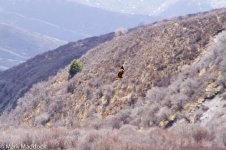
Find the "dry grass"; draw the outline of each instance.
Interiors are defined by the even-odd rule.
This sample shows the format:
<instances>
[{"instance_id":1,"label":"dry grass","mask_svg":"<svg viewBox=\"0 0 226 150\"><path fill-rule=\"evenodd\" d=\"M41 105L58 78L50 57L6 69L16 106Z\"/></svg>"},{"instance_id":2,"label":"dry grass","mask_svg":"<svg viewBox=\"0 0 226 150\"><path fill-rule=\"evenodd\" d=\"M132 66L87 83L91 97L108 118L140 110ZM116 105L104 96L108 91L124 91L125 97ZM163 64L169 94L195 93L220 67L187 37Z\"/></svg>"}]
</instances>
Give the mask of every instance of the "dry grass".
<instances>
[{"instance_id":1,"label":"dry grass","mask_svg":"<svg viewBox=\"0 0 226 150\"><path fill-rule=\"evenodd\" d=\"M156 150L168 150L172 149L176 150L187 149L185 150L196 149L222 149L225 147L219 142L214 144L214 138L203 138L201 143L193 139L194 135L203 135L204 134L200 132L197 134L196 130L207 130L204 132L210 132L204 127L201 129L194 126L190 126L190 129L195 130L194 132L189 131L188 128L183 128L181 133L172 131L168 131L163 129L155 128L145 131L140 131L136 130L133 126L126 126L117 130L104 129L98 130L88 128L73 129L65 128L34 128L26 127L14 128L10 128L6 129L0 133L0 143L4 145L5 144L25 144L30 145L35 144L44 147L49 150L63 149L94 150L147 150L151 149ZM217 137L223 135L219 132Z\"/></svg>"}]
</instances>

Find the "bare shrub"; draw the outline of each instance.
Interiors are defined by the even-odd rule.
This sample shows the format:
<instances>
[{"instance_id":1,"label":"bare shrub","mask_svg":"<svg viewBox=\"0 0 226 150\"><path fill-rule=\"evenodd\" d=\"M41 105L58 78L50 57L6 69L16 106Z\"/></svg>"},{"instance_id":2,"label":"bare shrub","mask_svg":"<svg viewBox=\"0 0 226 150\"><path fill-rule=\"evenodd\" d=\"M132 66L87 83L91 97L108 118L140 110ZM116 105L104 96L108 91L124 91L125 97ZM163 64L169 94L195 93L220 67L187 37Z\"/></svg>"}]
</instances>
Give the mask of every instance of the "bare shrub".
<instances>
[{"instance_id":1,"label":"bare shrub","mask_svg":"<svg viewBox=\"0 0 226 150\"><path fill-rule=\"evenodd\" d=\"M172 99L172 102L176 111L181 111L183 108L185 103L188 98L186 95L182 94L177 94L173 95L169 98Z\"/></svg>"},{"instance_id":2,"label":"bare shrub","mask_svg":"<svg viewBox=\"0 0 226 150\"><path fill-rule=\"evenodd\" d=\"M173 148L174 149L178 148L177 147L175 143L176 137L172 136L174 135L172 134L166 130L165 130L158 128L153 128L149 133L149 138L150 138L152 142L153 140L152 147L155 147L157 149L165 149L167 147L169 149Z\"/></svg>"},{"instance_id":3,"label":"bare shrub","mask_svg":"<svg viewBox=\"0 0 226 150\"><path fill-rule=\"evenodd\" d=\"M50 119L50 117L48 113L43 113L41 114L35 118L35 124L38 125L45 125Z\"/></svg>"},{"instance_id":4,"label":"bare shrub","mask_svg":"<svg viewBox=\"0 0 226 150\"><path fill-rule=\"evenodd\" d=\"M86 136L82 138L79 144L79 149L84 150L91 150L96 141L98 141L100 137L98 133L94 130L93 130L89 132L88 132Z\"/></svg>"},{"instance_id":5,"label":"bare shrub","mask_svg":"<svg viewBox=\"0 0 226 150\"><path fill-rule=\"evenodd\" d=\"M219 70L225 73L226 71L226 60L225 59L223 60L222 61L219 65Z\"/></svg>"},{"instance_id":6,"label":"bare shrub","mask_svg":"<svg viewBox=\"0 0 226 150\"><path fill-rule=\"evenodd\" d=\"M120 112L117 116L117 118L119 118L123 123L124 124L128 124L129 120L130 122L131 116L130 118L131 112L129 111L124 111Z\"/></svg>"},{"instance_id":7,"label":"bare shrub","mask_svg":"<svg viewBox=\"0 0 226 150\"><path fill-rule=\"evenodd\" d=\"M118 118L114 118L113 120L112 118L111 124L113 129L119 129L121 126L121 122Z\"/></svg>"},{"instance_id":8,"label":"bare shrub","mask_svg":"<svg viewBox=\"0 0 226 150\"><path fill-rule=\"evenodd\" d=\"M87 100L92 100L93 96L93 92L91 88L87 87L88 88L84 88L84 96L85 96Z\"/></svg>"},{"instance_id":9,"label":"bare shrub","mask_svg":"<svg viewBox=\"0 0 226 150\"><path fill-rule=\"evenodd\" d=\"M223 143L226 148L226 133L223 133L222 138Z\"/></svg>"},{"instance_id":10,"label":"bare shrub","mask_svg":"<svg viewBox=\"0 0 226 150\"><path fill-rule=\"evenodd\" d=\"M90 87L94 88L98 88L101 84L101 79L97 78L93 78L95 79L91 79L88 84Z\"/></svg>"},{"instance_id":11,"label":"bare shrub","mask_svg":"<svg viewBox=\"0 0 226 150\"><path fill-rule=\"evenodd\" d=\"M201 143L203 139L204 139L207 134L207 131L200 128L201 129L196 129L196 131L193 131L193 138L197 143Z\"/></svg>"},{"instance_id":12,"label":"bare shrub","mask_svg":"<svg viewBox=\"0 0 226 150\"><path fill-rule=\"evenodd\" d=\"M124 28L119 28L115 30L115 36L121 36L127 33L128 31L128 29Z\"/></svg>"},{"instance_id":13,"label":"bare shrub","mask_svg":"<svg viewBox=\"0 0 226 150\"><path fill-rule=\"evenodd\" d=\"M196 142L200 144L205 140L207 141L211 141L215 138L214 133L209 132L206 128L200 126L196 126L193 128L192 135L192 136L195 141Z\"/></svg>"},{"instance_id":14,"label":"bare shrub","mask_svg":"<svg viewBox=\"0 0 226 150\"><path fill-rule=\"evenodd\" d=\"M50 150L58 149L59 145L58 141L56 140L50 140L46 142L46 148Z\"/></svg>"},{"instance_id":15,"label":"bare shrub","mask_svg":"<svg viewBox=\"0 0 226 150\"><path fill-rule=\"evenodd\" d=\"M98 99L102 97L103 95L103 91L101 89L97 89L95 93L94 93L96 98Z\"/></svg>"},{"instance_id":16,"label":"bare shrub","mask_svg":"<svg viewBox=\"0 0 226 150\"><path fill-rule=\"evenodd\" d=\"M28 132L27 135L26 133L22 139L22 144L29 145L30 145L34 142L32 142L32 137Z\"/></svg>"},{"instance_id":17,"label":"bare shrub","mask_svg":"<svg viewBox=\"0 0 226 150\"><path fill-rule=\"evenodd\" d=\"M192 95L192 93L193 95L195 91L194 91L198 86L199 88L198 82L193 80L194 79L190 78L188 79L181 83L183 84L180 85L180 89L181 93L185 94L186 96L191 97Z\"/></svg>"},{"instance_id":18,"label":"bare shrub","mask_svg":"<svg viewBox=\"0 0 226 150\"><path fill-rule=\"evenodd\" d=\"M75 89L75 87L73 83L69 83L67 87L67 92L69 93L73 93Z\"/></svg>"},{"instance_id":19,"label":"bare shrub","mask_svg":"<svg viewBox=\"0 0 226 150\"><path fill-rule=\"evenodd\" d=\"M63 149L67 148L66 147L65 140L64 138L60 138L58 141L58 148Z\"/></svg>"},{"instance_id":20,"label":"bare shrub","mask_svg":"<svg viewBox=\"0 0 226 150\"><path fill-rule=\"evenodd\" d=\"M158 117L160 121L165 120L166 120L171 113L171 110L170 109L166 107L162 107L158 113L157 114Z\"/></svg>"},{"instance_id":21,"label":"bare shrub","mask_svg":"<svg viewBox=\"0 0 226 150\"><path fill-rule=\"evenodd\" d=\"M141 118L140 126L146 129L147 127L148 129L151 125L151 118L147 116Z\"/></svg>"},{"instance_id":22,"label":"bare shrub","mask_svg":"<svg viewBox=\"0 0 226 150\"><path fill-rule=\"evenodd\" d=\"M57 99L53 102L55 103L51 103L53 104L49 106L52 106L50 107L50 111L54 113L62 113L63 109L65 105L63 100L61 99Z\"/></svg>"},{"instance_id":23,"label":"bare shrub","mask_svg":"<svg viewBox=\"0 0 226 150\"><path fill-rule=\"evenodd\" d=\"M103 95L105 99L106 103L105 105L108 105L108 103L111 98L114 94L114 88L113 90L112 86L108 85L108 86L103 87L102 92L103 90Z\"/></svg>"},{"instance_id":24,"label":"bare shrub","mask_svg":"<svg viewBox=\"0 0 226 150\"><path fill-rule=\"evenodd\" d=\"M104 124L100 121L102 120L96 119L94 120L90 123L90 126L96 130L102 129L101 128L103 125Z\"/></svg>"},{"instance_id":25,"label":"bare shrub","mask_svg":"<svg viewBox=\"0 0 226 150\"><path fill-rule=\"evenodd\" d=\"M158 113L160 110L161 109L160 106L156 105L151 105L150 108L149 107L146 113L145 112L143 117L145 118L142 120L146 120L147 123L148 120L148 124L146 123L146 125L153 126L153 125L157 126L159 125L159 121L162 121L159 119L159 115Z\"/></svg>"},{"instance_id":26,"label":"bare shrub","mask_svg":"<svg viewBox=\"0 0 226 150\"><path fill-rule=\"evenodd\" d=\"M135 97L133 93L128 99L128 105L134 107L137 101L136 95Z\"/></svg>"},{"instance_id":27,"label":"bare shrub","mask_svg":"<svg viewBox=\"0 0 226 150\"><path fill-rule=\"evenodd\" d=\"M163 100L166 95L166 88L160 87L153 87L152 89L147 91L147 95L146 96L150 102L150 103L155 102L159 103Z\"/></svg>"}]
</instances>

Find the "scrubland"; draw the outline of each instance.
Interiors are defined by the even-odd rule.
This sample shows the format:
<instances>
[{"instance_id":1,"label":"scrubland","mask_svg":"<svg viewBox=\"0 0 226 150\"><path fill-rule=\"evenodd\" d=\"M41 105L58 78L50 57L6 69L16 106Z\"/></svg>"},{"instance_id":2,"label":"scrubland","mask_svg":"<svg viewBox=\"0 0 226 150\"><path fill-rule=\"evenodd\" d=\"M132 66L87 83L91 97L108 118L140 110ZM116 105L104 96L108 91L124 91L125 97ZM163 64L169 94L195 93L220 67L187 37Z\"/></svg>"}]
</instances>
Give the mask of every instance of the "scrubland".
<instances>
[{"instance_id":1,"label":"scrubland","mask_svg":"<svg viewBox=\"0 0 226 150\"><path fill-rule=\"evenodd\" d=\"M0 118L1 123L0 144L11 143L34 143L45 144L47 149L116 150L141 150L174 150L187 149L208 150L226 149L226 114L226 59L226 31L222 31L226 28L226 9L221 9L209 12L166 20L127 31L117 32L115 38L92 49L78 60L83 64L83 69L72 78L68 79L68 67L61 70L47 81L38 83L32 87L30 91L18 100L17 105L13 110L3 113ZM117 71L123 64L125 71L122 80L115 80Z\"/></svg>"}]
</instances>

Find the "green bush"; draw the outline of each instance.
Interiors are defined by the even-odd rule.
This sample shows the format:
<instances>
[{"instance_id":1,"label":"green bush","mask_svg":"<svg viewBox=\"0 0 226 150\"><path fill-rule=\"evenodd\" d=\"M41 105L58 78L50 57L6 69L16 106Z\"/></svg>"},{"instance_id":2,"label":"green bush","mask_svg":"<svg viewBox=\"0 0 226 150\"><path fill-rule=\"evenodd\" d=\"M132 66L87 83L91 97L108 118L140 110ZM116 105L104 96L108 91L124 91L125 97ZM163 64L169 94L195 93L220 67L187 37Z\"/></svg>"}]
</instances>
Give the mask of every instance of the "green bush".
<instances>
[{"instance_id":1,"label":"green bush","mask_svg":"<svg viewBox=\"0 0 226 150\"><path fill-rule=\"evenodd\" d=\"M83 66L79 61L75 60L73 60L70 65L69 69L69 73L70 77L73 77L74 75L82 70Z\"/></svg>"}]
</instances>

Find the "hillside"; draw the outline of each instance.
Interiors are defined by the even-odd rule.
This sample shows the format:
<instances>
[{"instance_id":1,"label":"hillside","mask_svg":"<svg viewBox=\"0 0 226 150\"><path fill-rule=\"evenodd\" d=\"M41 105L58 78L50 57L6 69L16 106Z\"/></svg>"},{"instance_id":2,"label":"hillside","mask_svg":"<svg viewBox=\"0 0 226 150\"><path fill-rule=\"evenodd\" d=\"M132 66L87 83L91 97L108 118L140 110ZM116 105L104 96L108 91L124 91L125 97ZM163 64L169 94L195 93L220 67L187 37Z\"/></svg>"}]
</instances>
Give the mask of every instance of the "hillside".
<instances>
[{"instance_id":1,"label":"hillside","mask_svg":"<svg viewBox=\"0 0 226 150\"><path fill-rule=\"evenodd\" d=\"M17 64L24 62L29 58L34 57L34 56L47 50L54 49L59 46L65 44L65 41L58 40L52 37L45 36L37 33L29 32L23 29L14 26L9 24L0 23L0 70L5 70Z\"/></svg>"},{"instance_id":2,"label":"hillside","mask_svg":"<svg viewBox=\"0 0 226 150\"><path fill-rule=\"evenodd\" d=\"M8 138L17 143L44 143L49 150L58 148L65 149L122 149L156 149L160 150L171 149L185 149L189 150L194 149L206 150L217 149L225 149L226 144L225 121L225 94L226 83L225 59L226 53L225 49L226 37L226 8L203 13L182 17L160 22L131 30L93 48L78 60L84 65L83 70L68 80L68 66L58 72L56 76L50 77L48 81L36 84L22 97L18 101L17 106L12 110L3 114L0 119L1 129L5 131L1 135L0 142L5 143ZM115 80L115 76L122 65L126 68L122 80Z\"/></svg>"},{"instance_id":3,"label":"hillside","mask_svg":"<svg viewBox=\"0 0 226 150\"><path fill-rule=\"evenodd\" d=\"M75 58L79 58L89 50L94 47L102 43L112 39L114 35L113 32L105 35L94 37L89 38L75 42L68 43L68 44L60 47L56 49L37 56L33 58L28 60L28 61L10 69L0 73L0 112L2 112L7 108L8 109L12 108L15 104L17 99L22 96L27 90L31 88L33 84L38 82L48 80L49 76L54 76L59 70L63 68L67 65Z\"/></svg>"}]
</instances>

